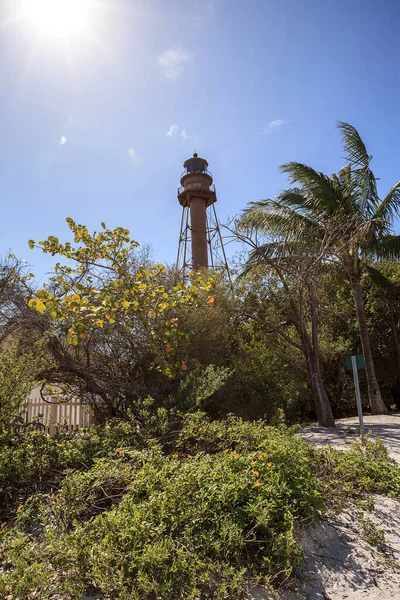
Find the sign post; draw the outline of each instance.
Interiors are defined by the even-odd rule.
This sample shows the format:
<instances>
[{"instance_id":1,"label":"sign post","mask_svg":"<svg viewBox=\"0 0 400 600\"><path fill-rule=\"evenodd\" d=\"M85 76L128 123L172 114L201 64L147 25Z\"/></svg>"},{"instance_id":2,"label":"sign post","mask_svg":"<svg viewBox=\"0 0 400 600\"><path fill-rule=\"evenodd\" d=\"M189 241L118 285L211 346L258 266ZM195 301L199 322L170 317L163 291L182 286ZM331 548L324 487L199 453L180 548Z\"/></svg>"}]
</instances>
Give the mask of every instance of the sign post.
<instances>
[{"instance_id":1,"label":"sign post","mask_svg":"<svg viewBox=\"0 0 400 600\"><path fill-rule=\"evenodd\" d=\"M359 420L360 428L360 433L363 434L363 418L360 389L358 374L358 369L364 368L364 361L362 355L352 355L346 357L346 365L347 369L353 371L353 375L355 388L356 398L357 411Z\"/></svg>"}]
</instances>

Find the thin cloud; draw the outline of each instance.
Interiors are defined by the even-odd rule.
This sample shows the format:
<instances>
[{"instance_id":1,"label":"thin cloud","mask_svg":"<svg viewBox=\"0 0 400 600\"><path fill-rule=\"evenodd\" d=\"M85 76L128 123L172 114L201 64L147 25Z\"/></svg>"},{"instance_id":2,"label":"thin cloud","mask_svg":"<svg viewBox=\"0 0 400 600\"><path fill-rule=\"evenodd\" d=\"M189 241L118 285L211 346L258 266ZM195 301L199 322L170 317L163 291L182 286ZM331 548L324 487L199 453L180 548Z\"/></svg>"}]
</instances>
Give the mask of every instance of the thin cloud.
<instances>
[{"instance_id":1,"label":"thin cloud","mask_svg":"<svg viewBox=\"0 0 400 600\"><path fill-rule=\"evenodd\" d=\"M167 136L171 138L171 139L177 135L180 128L179 129L179 125L171 125L169 129L166 134Z\"/></svg>"},{"instance_id":2,"label":"thin cloud","mask_svg":"<svg viewBox=\"0 0 400 600\"><path fill-rule=\"evenodd\" d=\"M192 61L192 56L189 52L184 50L181 48L172 48L163 52L158 58L158 64L162 67L165 77L172 80L177 80L180 76L183 70L184 65Z\"/></svg>"},{"instance_id":3,"label":"thin cloud","mask_svg":"<svg viewBox=\"0 0 400 600\"><path fill-rule=\"evenodd\" d=\"M280 127L283 125L287 124L289 122L285 119L278 119L271 121L268 125L269 128L275 128Z\"/></svg>"},{"instance_id":4,"label":"thin cloud","mask_svg":"<svg viewBox=\"0 0 400 600\"><path fill-rule=\"evenodd\" d=\"M265 128L260 132L263 134L267 134L274 130L279 128L289 123L286 119L277 119L269 122Z\"/></svg>"},{"instance_id":5,"label":"thin cloud","mask_svg":"<svg viewBox=\"0 0 400 600\"><path fill-rule=\"evenodd\" d=\"M67 138L64 136L62 136L60 140L60 145L65 145L66 141L67 143Z\"/></svg>"},{"instance_id":6,"label":"thin cloud","mask_svg":"<svg viewBox=\"0 0 400 600\"><path fill-rule=\"evenodd\" d=\"M167 136L172 140L177 140L179 137L182 141L183 146L185 146L185 144L192 136L189 135L185 129L178 125L171 125L169 129L166 133Z\"/></svg>"}]
</instances>

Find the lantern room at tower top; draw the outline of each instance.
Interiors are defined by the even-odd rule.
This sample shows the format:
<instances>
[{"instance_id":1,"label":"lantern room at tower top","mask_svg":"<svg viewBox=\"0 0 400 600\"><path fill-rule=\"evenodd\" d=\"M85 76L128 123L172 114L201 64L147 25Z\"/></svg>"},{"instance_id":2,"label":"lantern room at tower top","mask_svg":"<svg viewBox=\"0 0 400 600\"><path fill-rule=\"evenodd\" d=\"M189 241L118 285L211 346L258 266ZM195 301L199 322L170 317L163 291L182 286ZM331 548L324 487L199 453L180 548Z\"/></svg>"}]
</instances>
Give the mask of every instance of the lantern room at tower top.
<instances>
[{"instance_id":1,"label":"lantern room at tower top","mask_svg":"<svg viewBox=\"0 0 400 600\"><path fill-rule=\"evenodd\" d=\"M208 170L208 164L207 160L200 158L196 153L184 162L184 172L182 173L180 182L181 186L178 190L178 200L183 207L188 207L189 195L185 192L201 192L207 207L216 202L216 197L212 174Z\"/></svg>"}]
</instances>

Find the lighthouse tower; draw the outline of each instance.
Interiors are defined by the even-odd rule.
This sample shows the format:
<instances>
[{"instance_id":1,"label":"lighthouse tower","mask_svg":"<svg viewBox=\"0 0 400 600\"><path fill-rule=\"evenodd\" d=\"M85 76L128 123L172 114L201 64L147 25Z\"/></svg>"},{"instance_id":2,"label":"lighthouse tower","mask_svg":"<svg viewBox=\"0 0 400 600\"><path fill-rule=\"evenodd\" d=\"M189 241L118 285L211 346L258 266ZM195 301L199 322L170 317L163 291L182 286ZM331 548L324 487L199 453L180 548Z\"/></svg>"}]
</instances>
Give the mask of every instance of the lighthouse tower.
<instances>
[{"instance_id":1,"label":"lighthouse tower","mask_svg":"<svg viewBox=\"0 0 400 600\"><path fill-rule=\"evenodd\" d=\"M226 271L229 278L229 271L223 242L215 208L217 197L212 175L208 170L208 162L196 154L184 162L184 171L181 177L181 186L178 190L178 200L182 208L182 214L180 234L178 247L177 266L185 278L188 272L208 268Z\"/></svg>"}]
</instances>

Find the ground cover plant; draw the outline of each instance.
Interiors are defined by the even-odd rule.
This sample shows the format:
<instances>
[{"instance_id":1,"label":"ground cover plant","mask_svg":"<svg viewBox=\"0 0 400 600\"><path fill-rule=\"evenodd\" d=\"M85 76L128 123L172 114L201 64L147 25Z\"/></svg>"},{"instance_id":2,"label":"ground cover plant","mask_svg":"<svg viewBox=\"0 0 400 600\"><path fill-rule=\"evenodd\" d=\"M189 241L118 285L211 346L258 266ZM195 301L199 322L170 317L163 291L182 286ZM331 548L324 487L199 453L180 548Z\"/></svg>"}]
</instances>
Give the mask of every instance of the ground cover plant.
<instances>
[{"instance_id":1,"label":"ground cover plant","mask_svg":"<svg viewBox=\"0 0 400 600\"><path fill-rule=\"evenodd\" d=\"M111 599L176 599L246 598L247 584L261 581L273 586L285 585L304 555L294 536L298 525L312 522L330 507L339 507L345 499L375 492L397 496L400 491L400 472L380 442L365 442L344 453L330 449L319 450L309 446L298 437L296 428L282 424L282 413L278 413L275 426L267 426L263 421L247 422L232 416L212 421L203 412L183 413L176 409L152 412L147 408L148 426L139 427L136 419L122 421L114 420L104 426L95 426L86 432L58 433L54 438L29 430L1 449L0 486L10 492L2 507L4 519L0 535L0 598L78 599L85 593ZM22 483L19 487L11 485L14 478Z\"/></svg>"}]
</instances>

